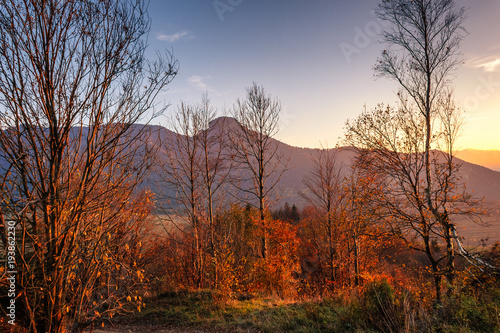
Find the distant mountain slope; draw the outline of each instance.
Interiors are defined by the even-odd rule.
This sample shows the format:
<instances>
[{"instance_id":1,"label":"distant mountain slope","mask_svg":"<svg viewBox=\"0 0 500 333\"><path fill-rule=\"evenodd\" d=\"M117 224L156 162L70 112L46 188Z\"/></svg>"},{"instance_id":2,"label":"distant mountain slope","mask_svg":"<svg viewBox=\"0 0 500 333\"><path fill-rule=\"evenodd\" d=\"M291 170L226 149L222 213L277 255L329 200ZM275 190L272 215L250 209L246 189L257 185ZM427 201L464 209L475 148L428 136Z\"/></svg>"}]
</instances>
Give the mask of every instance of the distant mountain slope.
<instances>
[{"instance_id":1,"label":"distant mountain slope","mask_svg":"<svg viewBox=\"0 0 500 333\"><path fill-rule=\"evenodd\" d=\"M457 153L457 156L463 160L471 163L480 165L496 171L500 171L500 150L484 150L466 149Z\"/></svg>"},{"instance_id":2,"label":"distant mountain slope","mask_svg":"<svg viewBox=\"0 0 500 333\"><path fill-rule=\"evenodd\" d=\"M500 201L500 172L489 169L485 167L467 162L457 158L456 162L461 164L460 175L466 184L469 191L473 191L477 197L484 197L489 201ZM302 189L303 185L301 181L313 168L313 162L311 156L314 150L312 149L292 147L285 144L281 144L281 152L290 156L289 169L288 173L281 181L281 185L287 188ZM337 160L339 165L343 165L346 171L350 166L355 153L350 149L342 148L337 150Z\"/></svg>"},{"instance_id":3,"label":"distant mountain slope","mask_svg":"<svg viewBox=\"0 0 500 333\"><path fill-rule=\"evenodd\" d=\"M282 177L278 186L284 190L282 199L295 203L301 201L299 193L304 187L302 181L306 175L310 173L313 168L314 164L312 157L316 149L294 147L273 139L273 141L279 143L278 155L289 157L288 169ZM484 196L489 201L500 201L500 172L492 170L483 166L465 161L465 157L472 156L470 150L463 151L458 154L457 162L462 163L461 176L466 183L468 189L475 192L477 196ZM344 167L347 172L352 161L354 154L352 150L347 148L337 148L337 161L339 165ZM220 121L222 118L214 120L210 125L215 127L222 126L236 126L235 120L224 116L224 124ZM165 142L166 136L178 135L177 134L165 128L158 126L154 126L156 132L159 130L161 141ZM163 146L160 150L160 154L165 152ZM491 151L491 156L494 156L494 151ZM472 151L472 154L479 151ZM483 156L480 153L476 156Z\"/></svg>"},{"instance_id":4,"label":"distant mountain slope","mask_svg":"<svg viewBox=\"0 0 500 333\"><path fill-rule=\"evenodd\" d=\"M469 191L474 191L478 196L485 197L487 201L500 201L500 172L492 170L482 166L466 162L462 162L462 166L460 170L461 176Z\"/></svg>"},{"instance_id":5,"label":"distant mountain slope","mask_svg":"<svg viewBox=\"0 0 500 333\"><path fill-rule=\"evenodd\" d=\"M473 192L476 198L484 197L492 214L484 220L493 227L486 228L466 220L458 222L463 235L467 236L469 246L476 246L482 239L489 238L489 243L500 240L500 172L472 163L463 160L472 156L470 151L464 151L458 155L462 160L457 158L457 162L461 163L460 175L469 190ZM277 187L279 191L276 206L281 206L286 202L300 206L307 204L300 194L304 189L303 178L313 170L314 164L312 157L316 149L294 147L274 140L279 144L278 155L289 157L288 170L283 174ZM337 161L339 166L343 166L345 174L347 173L354 157L353 149L343 148L337 150ZM233 126L238 126L234 119L225 118L223 123L220 118L212 122L211 126L215 127L222 126L226 127ZM158 127L154 129L159 131L162 142L167 136L178 135L165 128ZM153 191L161 185L157 177L146 182L152 186ZM478 163L484 161L477 158L474 160ZM165 153L163 146L159 153ZM478 153L477 156L486 156Z\"/></svg>"}]
</instances>

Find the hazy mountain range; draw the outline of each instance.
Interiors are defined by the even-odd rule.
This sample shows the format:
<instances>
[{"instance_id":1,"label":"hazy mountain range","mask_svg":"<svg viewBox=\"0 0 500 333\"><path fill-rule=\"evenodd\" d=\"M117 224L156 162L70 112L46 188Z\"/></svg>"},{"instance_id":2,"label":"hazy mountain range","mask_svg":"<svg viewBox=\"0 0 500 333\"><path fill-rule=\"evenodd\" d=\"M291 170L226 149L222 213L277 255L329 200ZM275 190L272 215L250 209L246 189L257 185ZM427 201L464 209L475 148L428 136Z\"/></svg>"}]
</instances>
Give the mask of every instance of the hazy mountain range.
<instances>
[{"instance_id":1,"label":"hazy mountain range","mask_svg":"<svg viewBox=\"0 0 500 333\"><path fill-rule=\"evenodd\" d=\"M468 236L470 245L477 245L481 238L490 238L488 243L500 241L500 172L491 169L495 168L500 170L500 151L463 150L457 156L461 158L457 161L462 163L460 174L468 189L474 193L475 197L480 198L484 197L487 207L490 208L491 215L484 218L485 223L492 225L487 228L468 221L461 221L462 234ZM306 203L300 195L305 187L302 181L312 170L314 163L311 157L315 149L294 147L281 142L276 141L279 145L279 155L289 156L288 169L283 175L278 183L279 199L275 205L275 209L287 202L291 205L295 204L302 208ZM351 149L341 148L337 150L337 163L343 166L346 173L355 154ZM211 126L219 126L223 123L223 127L238 126L234 119L225 117L217 119L211 123ZM162 138L177 134L167 129L155 127L160 130ZM151 179L147 184L157 183L157 179Z\"/></svg>"}]
</instances>

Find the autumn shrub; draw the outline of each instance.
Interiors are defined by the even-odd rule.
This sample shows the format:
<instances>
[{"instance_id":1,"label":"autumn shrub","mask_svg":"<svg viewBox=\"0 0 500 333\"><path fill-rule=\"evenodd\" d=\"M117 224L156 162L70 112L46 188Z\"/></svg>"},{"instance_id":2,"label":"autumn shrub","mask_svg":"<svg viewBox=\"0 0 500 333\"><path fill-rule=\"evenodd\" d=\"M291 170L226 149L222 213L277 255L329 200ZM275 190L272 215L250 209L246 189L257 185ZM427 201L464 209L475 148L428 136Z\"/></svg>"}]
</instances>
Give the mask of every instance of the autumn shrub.
<instances>
[{"instance_id":1,"label":"autumn shrub","mask_svg":"<svg viewBox=\"0 0 500 333\"><path fill-rule=\"evenodd\" d=\"M210 274L213 287L218 291L225 300L250 292L248 287L251 282L250 275L254 263L257 259L256 250L258 244L255 232L256 227L253 222L256 211L249 206L243 207L237 205L233 205L225 211L221 212L216 216L215 223L215 238L214 255L210 254L211 266Z\"/></svg>"},{"instance_id":2,"label":"autumn shrub","mask_svg":"<svg viewBox=\"0 0 500 333\"><path fill-rule=\"evenodd\" d=\"M194 252L192 234L189 229L171 230L153 246L148 255L153 259L147 266L147 272L153 283L155 294L159 294L168 291L188 290L192 291L205 288L212 289L217 292L218 302L224 302L237 296L255 293L266 295L275 294L282 298L296 295L296 280L294 275L298 270L298 248L299 244L295 226L287 222L269 219L269 213L264 226L260 224L260 220L254 210L249 207L244 208L234 205L217 216L215 220L215 231L213 247L207 245L203 247L203 284L195 279L197 275L193 273L194 263L197 257ZM268 238L268 253L266 259L260 256L260 242L263 237Z\"/></svg>"},{"instance_id":3,"label":"autumn shrub","mask_svg":"<svg viewBox=\"0 0 500 333\"><path fill-rule=\"evenodd\" d=\"M237 268L235 265L235 256L227 244L223 244L220 248L216 250L214 257L212 258L212 262L214 278L214 288L217 292L217 301L223 303L234 297L235 293L238 289L238 283Z\"/></svg>"},{"instance_id":4,"label":"autumn shrub","mask_svg":"<svg viewBox=\"0 0 500 333\"><path fill-rule=\"evenodd\" d=\"M294 274L299 270L298 251L299 242L296 232L296 227L289 223L278 220L268 220L264 229L265 235L269 241L268 256L265 258L259 258L255 263L251 273L253 277L252 289L258 292L268 294L275 294L282 298L293 297L296 295L297 287L297 281ZM255 223L260 223L256 220ZM259 228L256 230L263 230Z\"/></svg>"},{"instance_id":5,"label":"autumn shrub","mask_svg":"<svg viewBox=\"0 0 500 333\"><path fill-rule=\"evenodd\" d=\"M149 279L152 291L156 295L169 291L189 290L194 289L195 283L195 275L193 274L194 256L192 246L189 245L193 238L188 234L180 231L176 231L168 234L157 237L154 244L151 246L146 255L148 259L145 264L146 275Z\"/></svg>"}]
</instances>

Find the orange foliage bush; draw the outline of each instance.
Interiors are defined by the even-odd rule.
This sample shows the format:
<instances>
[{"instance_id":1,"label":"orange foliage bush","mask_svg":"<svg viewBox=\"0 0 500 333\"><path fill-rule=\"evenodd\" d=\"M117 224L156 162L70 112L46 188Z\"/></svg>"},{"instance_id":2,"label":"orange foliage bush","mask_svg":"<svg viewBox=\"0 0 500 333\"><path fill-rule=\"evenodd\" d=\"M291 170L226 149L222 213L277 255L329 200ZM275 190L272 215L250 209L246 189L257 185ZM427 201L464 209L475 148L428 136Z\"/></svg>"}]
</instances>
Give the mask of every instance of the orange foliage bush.
<instances>
[{"instance_id":1,"label":"orange foliage bush","mask_svg":"<svg viewBox=\"0 0 500 333\"><path fill-rule=\"evenodd\" d=\"M294 275L299 271L299 240L297 236L297 228L289 223L278 220L267 220L264 230L269 241L269 250L268 257L264 259L260 258L256 260L252 271L253 279L250 290L256 292L263 292L269 294L277 294L280 298L296 296L296 282ZM254 223L258 224L261 222L256 219ZM259 231L256 236L261 236ZM263 230L261 227L256 230Z\"/></svg>"}]
</instances>

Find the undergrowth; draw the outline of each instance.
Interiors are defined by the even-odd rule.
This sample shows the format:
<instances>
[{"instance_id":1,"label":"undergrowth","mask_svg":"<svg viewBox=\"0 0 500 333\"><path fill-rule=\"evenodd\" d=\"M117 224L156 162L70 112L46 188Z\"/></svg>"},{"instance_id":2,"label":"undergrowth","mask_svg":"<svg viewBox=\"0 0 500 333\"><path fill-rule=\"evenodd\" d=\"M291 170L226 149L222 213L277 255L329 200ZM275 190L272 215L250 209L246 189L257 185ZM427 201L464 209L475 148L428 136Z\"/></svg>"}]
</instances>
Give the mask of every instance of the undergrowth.
<instances>
[{"instance_id":1,"label":"undergrowth","mask_svg":"<svg viewBox=\"0 0 500 333\"><path fill-rule=\"evenodd\" d=\"M479 294L463 292L446 295L441 304L429 303L405 290L396 290L385 280L370 282L362 288L341 291L334 295L323 299L294 301L273 297L254 297L248 296L222 302L216 292L207 290L192 292L170 292L151 299L144 310L129 317L120 317L117 323L124 322L133 323L137 325L165 325L173 327L188 327L209 328L214 331L299 332L500 332L500 291L485 291Z\"/></svg>"}]
</instances>

